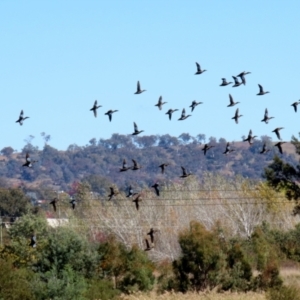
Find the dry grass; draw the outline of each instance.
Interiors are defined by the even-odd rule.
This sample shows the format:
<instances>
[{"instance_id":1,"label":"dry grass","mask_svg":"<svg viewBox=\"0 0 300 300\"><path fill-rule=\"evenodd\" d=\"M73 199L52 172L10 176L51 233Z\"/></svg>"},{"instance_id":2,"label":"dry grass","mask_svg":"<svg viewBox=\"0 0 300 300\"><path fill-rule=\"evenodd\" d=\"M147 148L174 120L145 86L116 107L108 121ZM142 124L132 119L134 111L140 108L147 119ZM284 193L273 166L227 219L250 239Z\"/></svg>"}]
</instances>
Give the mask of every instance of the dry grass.
<instances>
[{"instance_id":1,"label":"dry grass","mask_svg":"<svg viewBox=\"0 0 300 300\"><path fill-rule=\"evenodd\" d=\"M191 293L192 292L184 294L178 293L166 293L162 295L157 295L154 293L145 294L143 293L138 293L130 295L122 296L121 299L124 300L155 300L153 299L162 300L218 300L266 300L265 294L261 293L256 293L252 292L246 293L219 293L213 292Z\"/></svg>"},{"instance_id":2,"label":"dry grass","mask_svg":"<svg viewBox=\"0 0 300 300\"><path fill-rule=\"evenodd\" d=\"M300 288L300 266L293 263L293 265L280 267L282 268L280 270L280 275L283 280L284 280L284 284L288 286L290 285L295 286Z\"/></svg>"}]
</instances>

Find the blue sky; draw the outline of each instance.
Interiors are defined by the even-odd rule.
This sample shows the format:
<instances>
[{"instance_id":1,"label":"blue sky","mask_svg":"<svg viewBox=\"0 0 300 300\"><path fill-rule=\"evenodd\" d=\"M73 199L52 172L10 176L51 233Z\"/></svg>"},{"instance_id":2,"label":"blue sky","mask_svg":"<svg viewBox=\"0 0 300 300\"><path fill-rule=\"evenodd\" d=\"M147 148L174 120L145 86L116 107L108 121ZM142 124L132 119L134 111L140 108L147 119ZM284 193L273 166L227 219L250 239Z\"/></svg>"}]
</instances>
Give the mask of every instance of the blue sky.
<instances>
[{"instance_id":1,"label":"blue sky","mask_svg":"<svg viewBox=\"0 0 300 300\"><path fill-rule=\"evenodd\" d=\"M254 136L267 135L278 141L272 130L278 127L285 127L281 132L283 140L289 141L292 135L298 136L300 112L295 113L290 105L300 99L299 71L300 35L299 16L300 2L296 1L243 1L134 1L130 0L98 1L0 1L1 46L0 51L0 94L2 105L0 150L7 145L19 150L25 146L24 140L30 135L35 136L32 143L42 149L44 141L39 133L44 132L51 135L50 146L63 150L73 143L83 147L91 139L109 138L113 133L128 134L133 133L133 122L136 122L145 135L168 134L178 137L182 132L195 136L200 133L218 138L223 137L230 141L238 141L252 129ZM243 71L250 71L246 85L236 88L219 86L222 77L232 80L231 76ZM242 117L238 126L231 120L237 107L227 108L230 92L235 100L241 102L238 106ZM202 101L202 105L197 106L191 117L184 121L177 121L183 108L190 112L189 106L193 100ZM101 106L96 119L90 110L96 98ZM15 123L22 108L27 119L22 127ZM276 117L267 125L261 122L266 107L270 116ZM110 123L104 114L108 109L118 109ZM208 72L195 76L196 60ZM160 112L155 105L160 95L167 103ZM140 95L134 95L138 79L146 92ZM170 122L165 112L170 108L179 108ZM270 94L257 96L259 82Z\"/></svg>"}]
</instances>

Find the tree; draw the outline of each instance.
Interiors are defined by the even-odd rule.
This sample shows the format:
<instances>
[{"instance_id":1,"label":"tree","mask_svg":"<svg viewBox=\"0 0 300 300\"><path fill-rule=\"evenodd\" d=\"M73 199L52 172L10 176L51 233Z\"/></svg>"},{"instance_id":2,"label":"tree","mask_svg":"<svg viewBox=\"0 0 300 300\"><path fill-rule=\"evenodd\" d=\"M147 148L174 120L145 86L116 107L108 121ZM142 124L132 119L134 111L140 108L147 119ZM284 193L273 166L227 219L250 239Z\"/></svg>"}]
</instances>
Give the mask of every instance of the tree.
<instances>
[{"instance_id":1,"label":"tree","mask_svg":"<svg viewBox=\"0 0 300 300\"><path fill-rule=\"evenodd\" d=\"M1 188L0 191L0 214L3 216L11 216L18 217L22 215L27 211L30 206L30 199L26 196L25 195L22 190L15 188L8 188L10 189Z\"/></svg>"},{"instance_id":2,"label":"tree","mask_svg":"<svg viewBox=\"0 0 300 300\"><path fill-rule=\"evenodd\" d=\"M212 288L220 283L220 278L219 273L224 265L225 259L224 253L222 251L217 235L205 229L202 224L195 222L190 222L190 228L180 233L179 237L179 241L182 251L181 257L174 262L174 268L177 275L178 284L181 291L185 292L189 289L194 289L198 291L208 288Z\"/></svg>"},{"instance_id":3,"label":"tree","mask_svg":"<svg viewBox=\"0 0 300 300\"><path fill-rule=\"evenodd\" d=\"M14 151L15 150L11 147L5 147L1 150L1 154L8 157L11 156L11 155Z\"/></svg>"}]
</instances>

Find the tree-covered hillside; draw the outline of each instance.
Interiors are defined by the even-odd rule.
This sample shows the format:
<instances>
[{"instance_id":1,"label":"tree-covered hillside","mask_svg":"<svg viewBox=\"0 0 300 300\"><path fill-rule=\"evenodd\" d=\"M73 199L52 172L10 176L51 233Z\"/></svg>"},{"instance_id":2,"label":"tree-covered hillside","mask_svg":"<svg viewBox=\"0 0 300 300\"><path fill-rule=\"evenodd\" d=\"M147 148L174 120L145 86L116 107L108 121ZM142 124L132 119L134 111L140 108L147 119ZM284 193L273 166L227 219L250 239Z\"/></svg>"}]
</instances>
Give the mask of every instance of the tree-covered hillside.
<instances>
[{"instance_id":1,"label":"tree-covered hillside","mask_svg":"<svg viewBox=\"0 0 300 300\"><path fill-rule=\"evenodd\" d=\"M86 180L90 183L94 191L103 193L102 187L113 183L122 188L134 183L142 187L151 185L157 181L162 182L181 180L182 171L181 166L185 167L186 171L200 178L205 171L229 175L240 175L254 179L260 179L264 170L270 163L276 154L283 157L285 161L293 165L298 164L293 145L287 143L282 146L283 154L281 155L268 136L254 141L252 145L247 142L230 142L230 149L235 150L228 154L223 154L226 147L227 141L221 137L218 141L213 136L206 140L204 133L192 138L188 133L183 133L178 138L169 135L132 137L131 135L125 135L113 134L110 139L91 139L88 145L82 146L70 145L66 151L59 151L47 143L41 151L29 142L23 149L21 153L15 153L11 147L6 147L1 150L2 157L0 163L0 177L4 178L7 185L17 185L21 184L44 187L55 186L65 190L72 182ZM135 171L131 170L124 172L119 172L125 158L129 167L133 165L132 158L136 161L141 168ZM22 167L28 152L32 161L36 160L32 168ZM204 155L203 147L205 143L214 146ZM159 166L164 163L169 164L165 169L165 173L161 174ZM270 151L264 154L260 154L264 143Z\"/></svg>"}]
</instances>

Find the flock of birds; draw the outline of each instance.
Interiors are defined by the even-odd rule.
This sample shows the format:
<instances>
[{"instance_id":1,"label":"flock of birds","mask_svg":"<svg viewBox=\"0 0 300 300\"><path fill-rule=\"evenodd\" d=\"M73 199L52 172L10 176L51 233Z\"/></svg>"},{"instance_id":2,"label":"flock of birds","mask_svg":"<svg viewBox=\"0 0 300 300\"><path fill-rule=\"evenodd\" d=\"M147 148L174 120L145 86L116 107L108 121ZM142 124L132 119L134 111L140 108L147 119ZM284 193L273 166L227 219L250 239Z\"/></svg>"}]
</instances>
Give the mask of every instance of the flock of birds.
<instances>
[{"instance_id":1,"label":"flock of birds","mask_svg":"<svg viewBox=\"0 0 300 300\"><path fill-rule=\"evenodd\" d=\"M228 82L226 78L222 78L221 87L227 86L233 84L232 87L238 87L242 85L246 85L246 75L251 74L251 72L246 72L244 71L236 76L232 76L234 82ZM134 193L131 185L128 189L128 193L125 197L132 197L135 204L136 210L139 210L140 205L139 204L142 200L142 193ZM124 172L130 170L139 170L141 167L136 160L132 159L133 165L128 167L125 158L119 172ZM151 228L147 236L149 234L151 245L146 237L145 240L146 246L145 251L150 251L154 246L154 234L159 231ZM280 131L284 127L277 127L271 132L274 132L279 140L274 146L278 148L279 152L283 154L282 146L285 142L281 141ZM25 162L22 166L31 168L37 161L35 160L31 160L29 153L26 153ZM252 130L250 130L247 137L243 141L252 145L256 136L252 135ZM22 125L25 120L29 118L27 115L25 118L23 110L21 110L18 120L15 122ZM93 112L95 118L97 116L97 110L102 106L98 104L97 100L95 100L93 107L89 110ZM108 200L112 200L119 192L112 187L110 187L110 193L108 196ZM267 123L275 117L269 117L268 110L266 107L263 119L261 121ZM239 114L239 108L237 108L232 118L238 125L239 118L244 115ZM226 155L232 153L236 149L232 149L229 142L227 142L226 147L223 153ZM186 113L185 109L183 107L179 121L185 120L192 115ZM262 85L258 84L259 89L258 96L268 95L269 91L265 91ZM235 102L231 94L229 94L229 103L226 107L232 107L238 104L240 102ZM156 105L160 111L164 105L168 102L163 102L162 96L160 96ZM207 71L202 69L199 63L196 62L197 71L196 71L195 75L200 75ZM204 144L202 150L205 156L209 149L213 148L215 145ZM143 130L139 130L137 125L134 121L133 124L134 130L132 135L137 135L143 132ZM185 178L193 174L186 171L185 167L181 166L182 172L181 178ZM137 83L137 91L133 94L141 94L147 90L142 89L139 80ZM154 190L157 196L160 196L159 183L156 182L152 187ZM171 121L174 112L178 111L178 109L169 109L166 113ZM109 110L105 113L111 122L113 113L118 112L118 110ZM191 108L192 113L196 107L202 103L194 100L189 107ZM265 142L259 154L264 154L270 151ZM59 200L58 198L54 198L50 203L53 207L53 208L56 213L56 205ZM158 166L161 170L163 175L166 167L170 164L164 163ZM300 100L291 104L295 112L297 112L297 107L300 102ZM31 241L30 245L36 248L36 237L34 236ZM75 199L71 199L70 203L72 208L75 209L76 205Z\"/></svg>"}]
</instances>

